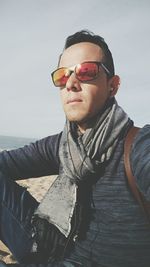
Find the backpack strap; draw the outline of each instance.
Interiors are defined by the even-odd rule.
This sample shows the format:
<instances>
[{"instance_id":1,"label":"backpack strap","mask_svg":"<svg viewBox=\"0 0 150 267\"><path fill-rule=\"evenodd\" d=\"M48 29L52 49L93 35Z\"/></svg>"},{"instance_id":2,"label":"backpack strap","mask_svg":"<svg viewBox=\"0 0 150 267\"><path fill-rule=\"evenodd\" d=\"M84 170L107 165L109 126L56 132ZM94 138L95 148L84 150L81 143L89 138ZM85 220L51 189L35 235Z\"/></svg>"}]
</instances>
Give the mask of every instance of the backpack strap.
<instances>
[{"instance_id":1,"label":"backpack strap","mask_svg":"<svg viewBox=\"0 0 150 267\"><path fill-rule=\"evenodd\" d=\"M127 175L128 181L128 183L133 194L135 198L138 202L145 214L150 224L150 202L146 201L144 197L138 189L136 184L135 177L134 177L131 169L130 160L130 155L132 143L134 142L134 139L138 132L140 128L136 127L133 126L128 132L125 139L124 148L124 158L125 170Z\"/></svg>"}]
</instances>

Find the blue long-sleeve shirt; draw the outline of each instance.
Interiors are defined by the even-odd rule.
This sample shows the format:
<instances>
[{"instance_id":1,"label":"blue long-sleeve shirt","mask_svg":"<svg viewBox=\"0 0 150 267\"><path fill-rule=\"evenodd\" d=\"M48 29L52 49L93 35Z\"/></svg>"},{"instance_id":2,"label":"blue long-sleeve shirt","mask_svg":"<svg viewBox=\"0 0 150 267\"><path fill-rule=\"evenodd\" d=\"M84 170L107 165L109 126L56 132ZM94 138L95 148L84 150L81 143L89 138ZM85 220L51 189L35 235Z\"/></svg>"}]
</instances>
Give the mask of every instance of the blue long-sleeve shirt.
<instances>
[{"instance_id":1,"label":"blue long-sleeve shirt","mask_svg":"<svg viewBox=\"0 0 150 267\"><path fill-rule=\"evenodd\" d=\"M107 165L103 173L97 173L97 181L93 186L92 191L94 207L92 220L89 225L85 239L81 241L77 241L74 248L69 255L70 258L88 262L93 261L108 267L150 267L150 227L147 226L147 221L139 205L133 196L128 184L125 172L123 156L124 150L124 139L120 140L111 160ZM19 149L10 151L5 151L0 154L0 169L13 179L34 177L57 174L59 170L59 158L58 153L61 134L47 137L34 143ZM140 130L132 147L131 156L131 165L139 190L145 195L147 199L150 199L150 126L148 125Z\"/></svg>"}]
</instances>

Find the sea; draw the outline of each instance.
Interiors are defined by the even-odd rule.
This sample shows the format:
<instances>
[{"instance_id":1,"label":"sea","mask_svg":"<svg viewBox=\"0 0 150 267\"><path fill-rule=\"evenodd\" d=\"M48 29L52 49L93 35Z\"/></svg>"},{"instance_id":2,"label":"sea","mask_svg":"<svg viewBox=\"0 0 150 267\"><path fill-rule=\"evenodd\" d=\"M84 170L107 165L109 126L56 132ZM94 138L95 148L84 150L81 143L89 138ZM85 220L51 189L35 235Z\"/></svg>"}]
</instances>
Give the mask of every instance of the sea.
<instances>
[{"instance_id":1,"label":"sea","mask_svg":"<svg viewBox=\"0 0 150 267\"><path fill-rule=\"evenodd\" d=\"M7 149L9 150L11 149L15 149L31 143L32 142L36 141L36 139L32 138L15 137L10 136L6 136L0 135L0 151Z\"/></svg>"}]
</instances>

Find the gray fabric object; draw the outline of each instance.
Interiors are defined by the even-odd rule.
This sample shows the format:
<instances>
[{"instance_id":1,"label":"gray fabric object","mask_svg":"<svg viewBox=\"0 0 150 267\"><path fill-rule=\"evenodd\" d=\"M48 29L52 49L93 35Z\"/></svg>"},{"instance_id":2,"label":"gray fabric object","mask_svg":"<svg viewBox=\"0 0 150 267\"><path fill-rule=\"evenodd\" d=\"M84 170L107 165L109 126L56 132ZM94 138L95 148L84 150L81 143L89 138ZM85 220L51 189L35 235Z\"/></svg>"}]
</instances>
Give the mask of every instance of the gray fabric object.
<instances>
[{"instance_id":1,"label":"gray fabric object","mask_svg":"<svg viewBox=\"0 0 150 267\"><path fill-rule=\"evenodd\" d=\"M68 238L71 228L71 221L76 201L77 193L77 184L91 174L94 173L94 165L103 163L109 160L117 144L120 135L123 129L129 121L127 114L119 106L114 98L113 104L108 106L98 117L94 127L86 130L86 132L81 136L76 137L76 125L67 121L63 131L59 149L60 163L60 168L59 175L49 189L36 211L35 214L53 224Z\"/></svg>"}]
</instances>

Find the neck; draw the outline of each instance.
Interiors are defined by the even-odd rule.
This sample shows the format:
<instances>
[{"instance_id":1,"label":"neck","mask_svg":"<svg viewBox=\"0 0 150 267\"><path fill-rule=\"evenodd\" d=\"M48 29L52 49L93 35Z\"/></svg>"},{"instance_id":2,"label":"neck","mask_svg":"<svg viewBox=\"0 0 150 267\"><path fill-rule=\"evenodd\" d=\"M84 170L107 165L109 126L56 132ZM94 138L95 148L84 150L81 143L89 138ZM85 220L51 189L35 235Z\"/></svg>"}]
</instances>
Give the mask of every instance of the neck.
<instances>
[{"instance_id":1,"label":"neck","mask_svg":"<svg viewBox=\"0 0 150 267\"><path fill-rule=\"evenodd\" d=\"M95 117L90 119L86 122L81 122L77 123L77 126L79 130L83 135L87 129L92 128L95 123L95 122L97 118L97 116L95 116Z\"/></svg>"}]
</instances>

